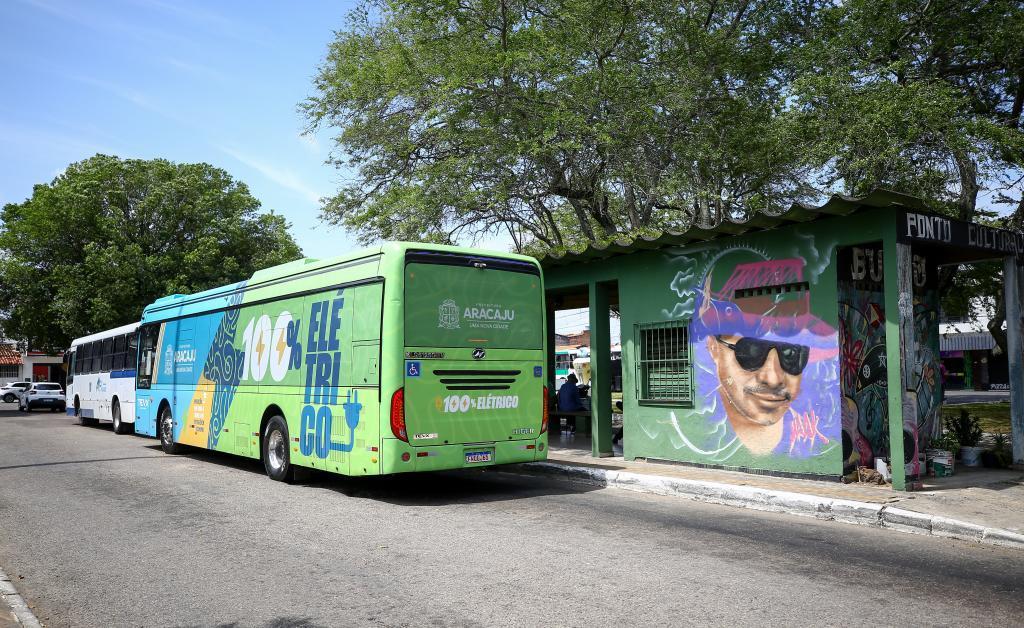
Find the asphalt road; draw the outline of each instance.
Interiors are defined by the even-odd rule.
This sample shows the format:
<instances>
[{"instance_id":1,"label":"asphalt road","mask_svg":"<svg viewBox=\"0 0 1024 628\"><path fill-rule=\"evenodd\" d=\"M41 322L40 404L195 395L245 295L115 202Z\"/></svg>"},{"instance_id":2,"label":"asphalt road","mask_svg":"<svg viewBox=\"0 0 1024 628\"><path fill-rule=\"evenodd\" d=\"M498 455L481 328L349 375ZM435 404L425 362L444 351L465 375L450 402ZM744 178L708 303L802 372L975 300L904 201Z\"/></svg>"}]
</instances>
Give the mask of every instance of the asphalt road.
<instances>
[{"instance_id":1,"label":"asphalt road","mask_svg":"<svg viewBox=\"0 0 1024 628\"><path fill-rule=\"evenodd\" d=\"M295 487L268 480L259 463L200 451L181 456L164 456L153 439L114 435L109 427L81 428L66 417L47 413L25 414L0 408L0 563L46 626L224 626L473 625L592 626L711 624L772 625L1019 625L1024 617L1024 552L606 489L572 487L553 480L488 471L358 480L319 475Z\"/></svg>"}]
</instances>

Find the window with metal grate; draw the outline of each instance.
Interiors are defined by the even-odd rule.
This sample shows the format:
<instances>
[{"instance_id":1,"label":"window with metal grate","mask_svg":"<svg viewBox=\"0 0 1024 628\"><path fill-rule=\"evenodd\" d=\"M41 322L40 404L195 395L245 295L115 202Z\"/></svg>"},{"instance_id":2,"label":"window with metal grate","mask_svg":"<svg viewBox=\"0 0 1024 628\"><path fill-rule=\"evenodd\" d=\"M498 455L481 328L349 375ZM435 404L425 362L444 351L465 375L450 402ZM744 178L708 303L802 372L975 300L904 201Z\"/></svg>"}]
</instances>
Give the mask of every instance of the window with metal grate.
<instances>
[{"instance_id":1,"label":"window with metal grate","mask_svg":"<svg viewBox=\"0 0 1024 628\"><path fill-rule=\"evenodd\" d=\"M637 349L636 372L637 398L640 403L665 404L687 406L692 406L693 397L692 386L692 365L688 334L688 321L681 320L652 323L639 323L634 326L635 344Z\"/></svg>"}]
</instances>

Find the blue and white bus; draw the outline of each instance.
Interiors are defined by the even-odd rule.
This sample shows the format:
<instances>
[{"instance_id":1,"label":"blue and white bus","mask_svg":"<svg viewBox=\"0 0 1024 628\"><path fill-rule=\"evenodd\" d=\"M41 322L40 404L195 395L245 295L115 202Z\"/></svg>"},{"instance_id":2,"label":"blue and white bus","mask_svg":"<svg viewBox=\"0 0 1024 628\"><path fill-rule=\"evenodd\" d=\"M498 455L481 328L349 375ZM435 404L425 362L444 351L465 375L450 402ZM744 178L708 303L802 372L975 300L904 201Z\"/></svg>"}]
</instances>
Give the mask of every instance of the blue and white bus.
<instances>
[{"instance_id":1,"label":"blue and white bus","mask_svg":"<svg viewBox=\"0 0 1024 628\"><path fill-rule=\"evenodd\" d=\"M114 432L118 434L132 433L135 420L135 383L138 342L138 322L73 340L69 351L67 383L66 388L67 413L76 417L81 425L94 425L101 421L109 421L113 423Z\"/></svg>"}]
</instances>

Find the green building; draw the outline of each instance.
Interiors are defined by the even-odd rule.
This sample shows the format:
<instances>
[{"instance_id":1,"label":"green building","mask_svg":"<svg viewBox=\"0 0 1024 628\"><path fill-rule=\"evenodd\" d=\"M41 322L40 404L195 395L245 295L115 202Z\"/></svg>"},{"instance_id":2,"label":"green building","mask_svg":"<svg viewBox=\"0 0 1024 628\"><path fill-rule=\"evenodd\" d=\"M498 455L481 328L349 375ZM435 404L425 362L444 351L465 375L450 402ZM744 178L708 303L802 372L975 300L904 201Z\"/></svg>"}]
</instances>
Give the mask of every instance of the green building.
<instances>
[{"instance_id":1,"label":"green building","mask_svg":"<svg viewBox=\"0 0 1024 628\"><path fill-rule=\"evenodd\" d=\"M1024 463L1024 369L1022 365L1021 287L1024 234L951 219L928 211L918 199L882 189L861 198L834 197L820 207L795 206L779 216L758 215L744 223L729 223L588 248L580 252L543 258L548 305L548 334L553 335L555 310L590 306L594 456L612 455L608 308L617 305L621 318L625 457L834 480L882 457L892 462L894 488L912 488L923 471L923 452L941 428L942 377L940 371L937 280L940 265L1003 258L1009 335L1014 461Z\"/></svg>"}]
</instances>

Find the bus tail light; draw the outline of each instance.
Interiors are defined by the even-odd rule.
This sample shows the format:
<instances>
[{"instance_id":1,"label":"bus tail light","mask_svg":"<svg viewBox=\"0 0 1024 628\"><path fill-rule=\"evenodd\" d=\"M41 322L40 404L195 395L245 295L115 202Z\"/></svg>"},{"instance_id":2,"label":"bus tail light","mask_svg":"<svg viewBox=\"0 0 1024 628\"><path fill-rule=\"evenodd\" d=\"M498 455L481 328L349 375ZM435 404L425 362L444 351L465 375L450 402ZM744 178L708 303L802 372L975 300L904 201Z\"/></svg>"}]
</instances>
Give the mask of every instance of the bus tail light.
<instances>
[{"instance_id":1,"label":"bus tail light","mask_svg":"<svg viewBox=\"0 0 1024 628\"><path fill-rule=\"evenodd\" d=\"M404 388L400 388L392 395L390 417L391 429L395 437L408 443L408 439L404 414Z\"/></svg>"},{"instance_id":2,"label":"bus tail light","mask_svg":"<svg viewBox=\"0 0 1024 628\"><path fill-rule=\"evenodd\" d=\"M545 385L543 388L543 395L542 402L543 406L542 415L542 423L540 433L542 434L547 431L549 422L549 410L548 389Z\"/></svg>"}]
</instances>

